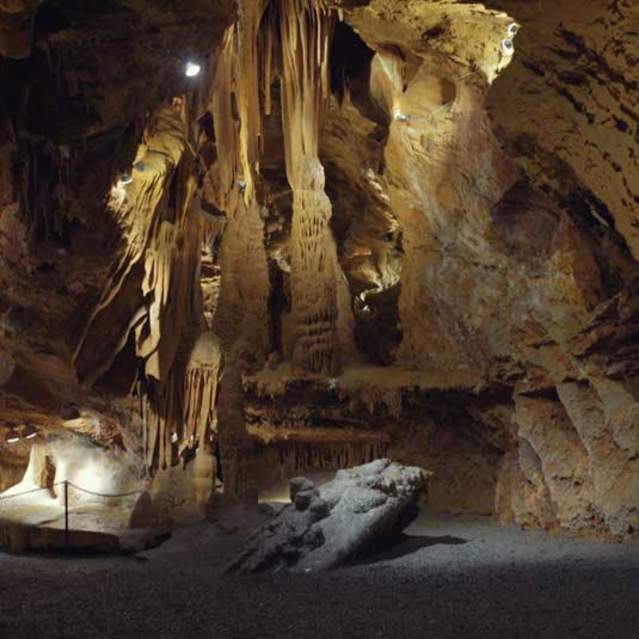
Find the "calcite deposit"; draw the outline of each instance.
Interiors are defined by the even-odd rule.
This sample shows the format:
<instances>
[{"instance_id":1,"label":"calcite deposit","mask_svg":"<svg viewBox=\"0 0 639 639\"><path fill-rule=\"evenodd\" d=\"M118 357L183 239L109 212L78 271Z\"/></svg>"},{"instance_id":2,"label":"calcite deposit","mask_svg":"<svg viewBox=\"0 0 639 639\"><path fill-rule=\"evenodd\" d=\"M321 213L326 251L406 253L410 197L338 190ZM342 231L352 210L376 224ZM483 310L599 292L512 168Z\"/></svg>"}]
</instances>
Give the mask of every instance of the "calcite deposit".
<instances>
[{"instance_id":1,"label":"calcite deposit","mask_svg":"<svg viewBox=\"0 0 639 639\"><path fill-rule=\"evenodd\" d=\"M227 571L246 572L287 569L304 572L334 568L362 555L398 535L413 519L420 494L425 488L425 477L421 468L401 466L384 458L351 469L338 471L334 479L317 489L312 481L303 477L292 478L290 485L291 504L287 506L270 522L250 538L245 548L228 566Z\"/></svg>"},{"instance_id":2,"label":"calcite deposit","mask_svg":"<svg viewBox=\"0 0 639 639\"><path fill-rule=\"evenodd\" d=\"M432 470L428 500L434 509L490 514L506 522L609 539L637 538L639 523L639 4L630 1L426 0L117 0L106 2L0 0L0 491L22 483L36 444L47 451L35 484L62 477L80 450L101 478L100 491L117 493L122 484L148 492L164 522L210 511L214 504L252 503L269 483L315 470L335 470L384 458ZM109 482L113 458L123 462Z\"/></svg>"}]
</instances>

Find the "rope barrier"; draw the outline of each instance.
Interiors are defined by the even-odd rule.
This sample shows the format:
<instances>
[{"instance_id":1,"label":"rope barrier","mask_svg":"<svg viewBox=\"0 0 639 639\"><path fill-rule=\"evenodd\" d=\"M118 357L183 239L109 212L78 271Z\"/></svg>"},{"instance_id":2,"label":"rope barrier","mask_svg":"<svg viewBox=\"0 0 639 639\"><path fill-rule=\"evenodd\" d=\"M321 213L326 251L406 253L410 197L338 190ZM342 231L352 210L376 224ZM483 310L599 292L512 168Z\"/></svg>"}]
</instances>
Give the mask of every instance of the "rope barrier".
<instances>
[{"instance_id":1,"label":"rope barrier","mask_svg":"<svg viewBox=\"0 0 639 639\"><path fill-rule=\"evenodd\" d=\"M142 493L143 491L139 490L123 493L114 493L112 494L100 493L80 487L65 479L65 481L57 482L48 487L38 488L10 495L0 496L0 502L37 493L44 491L49 491L53 488L59 486L63 486L63 491L62 495L64 503L64 547L69 549L71 541L70 515L74 513L70 507L69 498L69 487L86 494L98 497L111 498L119 498L128 497ZM3 533L2 529L0 529L0 533Z\"/></svg>"},{"instance_id":2,"label":"rope barrier","mask_svg":"<svg viewBox=\"0 0 639 639\"><path fill-rule=\"evenodd\" d=\"M76 485L71 482L67 482L67 484L75 489L90 495L95 496L109 498L120 498L132 496L137 494L141 494L143 491L139 490L128 492L127 493L109 494L100 493L88 490L80 487Z\"/></svg>"},{"instance_id":3,"label":"rope barrier","mask_svg":"<svg viewBox=\"0 0 639 639\"><path fill-rule=\"evenodd\" d=\"M48 492L49 488L47 487L45 488L40 488L34 489L20 493L4 496L0 496L0 501L3 501L12 499L26 495L47 490Z\"/></svg>"},{"instance_id":4,"label":"rope barrier","mask_svg":"<svg viewBox=\"0 0 639 639\"><path fill-rule=\"evenodd\" d=\"M94 496L108 498L120 498L127 497L142 493L142 490L138 490L125 493L119 493L109 494L96 492L80 487L69 481L61 481L53 484L49 487L38 488L6 496L0 496L0 501L8 500L43 491L48 491L52 488L58 486L64 486L65 484L81 492Z\"/></svg>"}]
</instances>

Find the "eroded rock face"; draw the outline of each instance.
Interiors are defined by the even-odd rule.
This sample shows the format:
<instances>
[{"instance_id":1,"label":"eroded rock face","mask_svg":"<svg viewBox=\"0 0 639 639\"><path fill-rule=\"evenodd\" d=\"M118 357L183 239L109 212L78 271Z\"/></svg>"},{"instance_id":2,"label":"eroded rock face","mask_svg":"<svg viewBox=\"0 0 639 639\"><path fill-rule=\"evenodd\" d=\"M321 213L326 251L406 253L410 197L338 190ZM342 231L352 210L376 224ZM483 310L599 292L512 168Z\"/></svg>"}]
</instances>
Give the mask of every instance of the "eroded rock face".
<instances>
[{"instance_id":1,"label":"eroded rock face","mask_svg":"<svg viewBox=\"0 0 639 639\"><path fill-rule=\"evenodd\" d=\"M394 534L399 534L415 515L417 499L425 486L426 474L419 468L402 466L384 458L365 465L337 472L335 479L316 489L311 480L301 477L291 480L290 488L292 504L286 507L268 524L251 538L246 549L229 567L230 571L251 572L288 568L305 572L327 569L340 565Z\"/></svg>"}]
</instances>

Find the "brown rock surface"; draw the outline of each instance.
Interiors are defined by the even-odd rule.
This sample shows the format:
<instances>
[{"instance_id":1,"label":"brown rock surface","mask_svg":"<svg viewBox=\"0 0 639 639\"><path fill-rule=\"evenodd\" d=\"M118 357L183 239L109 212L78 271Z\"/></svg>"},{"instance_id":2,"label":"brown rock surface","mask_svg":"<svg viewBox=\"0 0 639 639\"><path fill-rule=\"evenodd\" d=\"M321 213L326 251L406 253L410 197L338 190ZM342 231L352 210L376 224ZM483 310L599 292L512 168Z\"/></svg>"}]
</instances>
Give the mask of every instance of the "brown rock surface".
<instances>
[{"instance_id":1,"label":"brown rock surface","mask_svg":"<svg viewBox=\"0 0 639 639\"><path fill-rule=\"evenodd\" d=\"M591 2L335 0L187 1L180 3L116 0L107 7L77 8L73 2L0 2L0 487L13 485L28 465L30 442L7 443L9 434L33 426L45 440L65 432L141 460L164 494L186 473L180 492L204 504L218 474L231 500L254 497L260 482L310 469L356 465L384 455L433 470L429 498L437 508L486 512L517 523L618 538L639 535L639 205L638 8L634 2ZM202 66L199 77L183 77L187 60Z\"/></svg>"}]
</instances>

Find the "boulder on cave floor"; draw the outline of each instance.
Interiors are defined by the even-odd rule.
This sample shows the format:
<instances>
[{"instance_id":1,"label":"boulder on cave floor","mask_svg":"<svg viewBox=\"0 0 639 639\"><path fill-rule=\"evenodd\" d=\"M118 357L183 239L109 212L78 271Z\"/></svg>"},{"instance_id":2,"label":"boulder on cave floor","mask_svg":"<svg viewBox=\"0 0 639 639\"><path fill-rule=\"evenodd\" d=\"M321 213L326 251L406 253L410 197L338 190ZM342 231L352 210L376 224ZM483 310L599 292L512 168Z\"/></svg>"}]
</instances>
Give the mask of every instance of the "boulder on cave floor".
<instances>
[{"instance_id":1,"label":"boulder on cave floor","mask_svg":"<svg viewBox=\"0 0 639 639\"><path fill-rule=\"evenodd\" d=\"M317 489L311 480L300 476L290 481L291 502L269 523L254 534L238 557L227 567L227 572L255 572L265 570L277 571L284 568L306 572L331 568L339 565L399 533L408 525L416 513L418 499L426 484L428 473L417 467L404 466L386 459L380 459L367 464L337 472L335 479Z\"/></svg>"}]
</instances>

